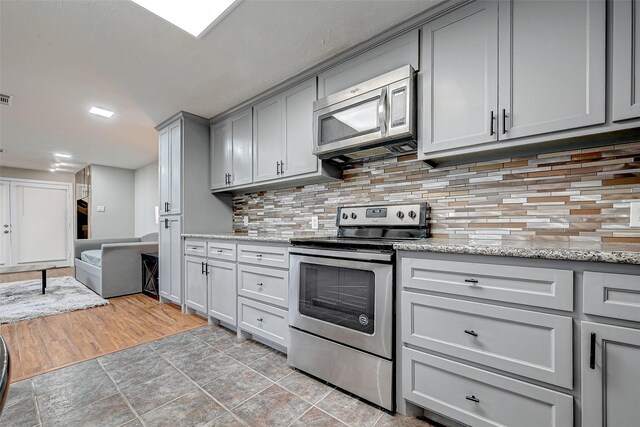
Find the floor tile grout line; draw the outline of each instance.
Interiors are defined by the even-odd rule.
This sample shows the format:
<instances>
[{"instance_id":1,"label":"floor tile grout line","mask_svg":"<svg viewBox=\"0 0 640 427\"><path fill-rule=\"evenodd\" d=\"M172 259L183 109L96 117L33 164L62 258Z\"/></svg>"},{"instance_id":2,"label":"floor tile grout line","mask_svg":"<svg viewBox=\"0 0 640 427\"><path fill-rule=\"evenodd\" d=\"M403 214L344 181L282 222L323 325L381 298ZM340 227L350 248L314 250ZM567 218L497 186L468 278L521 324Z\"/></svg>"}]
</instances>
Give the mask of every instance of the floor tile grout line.
<instances>
[{"instance_id":1,"label":"floor tile grout line","mask_svg":"<svg viewBox=\"0 0 640 427\"><path fill-rule=\"evenodd\" d=\"M97 362L103 371L113 383L120 396L124 401L126 405L127 405L134 415L136 419L140 421L142 425L146 427L146 423L141 419L139 414L131 404L127 397L124 394L118 385L112 377L104 366L98 358ZM133 420L129 420L126 422L122 424L125 424ZM151 351L155 353L155 351L150 348Z\"/></svg>"}]
</instances>

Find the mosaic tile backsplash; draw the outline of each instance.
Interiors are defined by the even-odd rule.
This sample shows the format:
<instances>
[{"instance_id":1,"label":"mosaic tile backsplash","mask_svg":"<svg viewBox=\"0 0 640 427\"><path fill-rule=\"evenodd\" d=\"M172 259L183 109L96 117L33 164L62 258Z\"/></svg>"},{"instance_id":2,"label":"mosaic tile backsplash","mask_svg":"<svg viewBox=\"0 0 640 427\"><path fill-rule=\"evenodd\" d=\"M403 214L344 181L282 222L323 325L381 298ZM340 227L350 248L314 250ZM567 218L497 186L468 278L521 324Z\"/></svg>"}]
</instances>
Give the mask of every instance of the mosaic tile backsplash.
<instances>
[{"instance_id":1,"label":"mosaic tile backsplash","mask_svg":"<svg viewBox=\"0 0 640 427\"><path fill-rule=\"evenodd\" d=\"M413 156L355 165L345 170L342 181L282 189L235 196L233 202L235 232L296 234L312 232L310 222L313 215L319 216L319 232L335 232L336 208L341 205L425 201L431 206L431 233L433 237L508 240L542 240L609 243L640 243L640 228L629 228L629 201L640 200L640 142L543 154L431 169ZM249 216L249 226L243 226L243 216Z\"/></svg>"}]
</instances>

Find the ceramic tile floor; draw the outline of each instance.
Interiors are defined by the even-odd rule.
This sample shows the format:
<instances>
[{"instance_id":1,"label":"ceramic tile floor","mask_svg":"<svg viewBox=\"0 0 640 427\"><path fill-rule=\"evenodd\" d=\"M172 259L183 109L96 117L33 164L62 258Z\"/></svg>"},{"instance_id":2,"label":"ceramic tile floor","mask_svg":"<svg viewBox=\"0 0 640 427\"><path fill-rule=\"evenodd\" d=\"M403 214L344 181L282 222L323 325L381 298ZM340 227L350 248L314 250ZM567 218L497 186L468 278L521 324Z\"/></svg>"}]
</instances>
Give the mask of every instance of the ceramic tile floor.
<instances>
[{"instance_id":1,"label":"ceramic tile floor","mask_svg":"<svg viewBox=\"0 0 640 427\"><path fill-rule=\"evenodd\" d=\"M51 372L12 384L6 406L0 420L1 427L66 426L115 426L334 426L414 426L429 427L428 423L413 418L393 416L287 366L286 356L251 340L238 342L234 333L218 326L205 326L200 328Z\"/></svg>"}]
</instances>

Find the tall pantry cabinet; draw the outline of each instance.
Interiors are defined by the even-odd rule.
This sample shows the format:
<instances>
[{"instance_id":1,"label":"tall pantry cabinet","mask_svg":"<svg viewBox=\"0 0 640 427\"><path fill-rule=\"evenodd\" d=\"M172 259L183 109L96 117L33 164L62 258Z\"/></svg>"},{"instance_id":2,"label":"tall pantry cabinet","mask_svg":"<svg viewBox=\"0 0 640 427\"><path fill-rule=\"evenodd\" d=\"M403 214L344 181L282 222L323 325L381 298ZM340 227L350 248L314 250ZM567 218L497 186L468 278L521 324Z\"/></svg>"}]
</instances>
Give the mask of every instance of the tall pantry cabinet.
<instances>
[{"instance_id":1,"label":"tall pantry cabinet","mask_svg":"<svg viewBox=\"0 0 640 427\"><path fill-rule=\"evenodd\" d=\"M159 284L161 301L182 305L184 301L183 280L183 252L182 233L205 233L228 232L232 230L231 202L229 196L210 195L209 180L209 121L203 118L186 112L179 112L155 128L159 133L159 209L160 213L159 228Z\"/></svg>"}]
</instances>

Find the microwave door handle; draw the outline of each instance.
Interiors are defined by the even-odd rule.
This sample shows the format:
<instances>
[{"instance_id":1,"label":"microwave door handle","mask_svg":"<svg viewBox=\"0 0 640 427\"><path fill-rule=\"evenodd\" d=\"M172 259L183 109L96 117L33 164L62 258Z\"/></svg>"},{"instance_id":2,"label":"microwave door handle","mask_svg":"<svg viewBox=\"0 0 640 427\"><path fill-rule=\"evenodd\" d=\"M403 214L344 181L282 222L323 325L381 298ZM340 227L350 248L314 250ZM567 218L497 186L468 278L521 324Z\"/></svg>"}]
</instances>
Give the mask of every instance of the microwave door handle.
<instances>
[{"instance_id":1,"label":"microwave door handle","mask_svg":"<svg viewBox=\"0 0 640 427\"><path fill-rule=\"evenodd\" d=\"M381 136L387 136L387 87L382 88L379 102L378 107L378 119L380 127Z\"/></svg>"}]
</instances>

